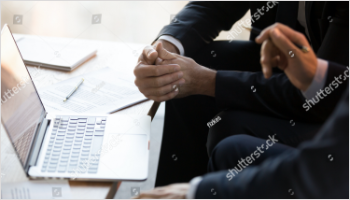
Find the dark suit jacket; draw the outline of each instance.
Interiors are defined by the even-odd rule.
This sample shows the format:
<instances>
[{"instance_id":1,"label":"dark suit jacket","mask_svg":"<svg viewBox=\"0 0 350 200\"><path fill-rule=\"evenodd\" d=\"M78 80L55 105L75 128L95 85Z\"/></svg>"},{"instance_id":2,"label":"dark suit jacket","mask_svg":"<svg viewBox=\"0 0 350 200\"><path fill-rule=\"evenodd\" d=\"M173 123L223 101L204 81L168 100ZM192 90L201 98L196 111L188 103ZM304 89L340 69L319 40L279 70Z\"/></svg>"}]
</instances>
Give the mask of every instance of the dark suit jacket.
<instances>
[{"instance_id":1,"label":"dark suit jacket","mask_svg":"<svg viewBox=\"0 0 350 200\"><path fill-rule=\"evenodd\" d=\"M268 159L260 165L246 168L229 182L227 176L227 171L222 171L205 175L198 186L195 197L200 198L283 198L349 198L349 90L347 86L335 110L323 126L321 130L313 140L302 143L297 149L289 151L279 156ZM216 195L213 197L212 189L216 190Z\"/></svg>"},{"instance_id":2,"label":"dark suit jacket","mask_svg":"<svg viewBox=\"0 0 350 200\"><path fill-rule=\"evenodd\" d=\"M218 107L223 109L228 108L247 110L269 114L283 118L307 122L324 122L333 110L335 106L347 84L343 84L334 92L327 96L326 101L322 100L307 112L303 106L305 99L301 92L290 83L285 74L280 74L274 75L270 80L264 80L261 73L257 73L230 71L218 71L216 78L216 99ZM297 20L298 8L298 2L280 2L272 8L267 11L267 2L232 1L230 2L191 2L180 12L176 16L176 20L162 29L159 35L171 35L181 41L184 47L186 56L192 57L202 48L207 44L212 42L222 30L229 30L235 22L241 18L250 8L252 19L255 19L252 26L263 29L272 24L279 22L285 24L298 31L305 32ZM339 75L345 71L349 60L349 42L348 38L349 32L349 2L333 2L306 2L305 8L307 25L310 37L310 42L318 57L330 61L327 83L332 82L335 75ZM257 9L261 10L265 5L265 10L258 20L256 16ZM257 92L253 93L250 89L251 85L255 87ZM256 36L252 34L249 39L254 40Z\"/></svg>"}]
</instances>

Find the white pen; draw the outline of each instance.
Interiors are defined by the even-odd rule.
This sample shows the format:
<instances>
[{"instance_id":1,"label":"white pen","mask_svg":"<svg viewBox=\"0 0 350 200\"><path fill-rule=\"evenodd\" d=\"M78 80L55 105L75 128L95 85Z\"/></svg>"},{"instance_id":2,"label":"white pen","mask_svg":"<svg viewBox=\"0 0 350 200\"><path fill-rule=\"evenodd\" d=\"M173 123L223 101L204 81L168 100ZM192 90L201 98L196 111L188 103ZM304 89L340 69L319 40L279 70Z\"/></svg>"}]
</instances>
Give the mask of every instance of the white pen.
<instances>
[{"instance_id":1,"label":"white pen","mask_svg":"<svg viewBox=\"0 0 350 200\"><path fill-rule=\"evenodd\" d=\"M63 101L64 102L66 102L71 95L77 90L84 81L83 77L82 79L78 84L66 97Z\"/></svg>"}]
</instances>

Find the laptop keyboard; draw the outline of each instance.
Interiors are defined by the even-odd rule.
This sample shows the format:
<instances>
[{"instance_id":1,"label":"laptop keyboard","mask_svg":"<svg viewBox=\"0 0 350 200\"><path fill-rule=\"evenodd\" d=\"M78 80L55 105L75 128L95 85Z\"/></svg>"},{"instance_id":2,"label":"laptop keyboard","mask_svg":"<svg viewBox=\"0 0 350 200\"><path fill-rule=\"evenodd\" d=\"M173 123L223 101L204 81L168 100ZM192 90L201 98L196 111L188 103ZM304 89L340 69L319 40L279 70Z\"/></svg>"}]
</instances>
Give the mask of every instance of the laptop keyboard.
<instances>
[{"instance_id":1,"label":"laptop keyboard","mask_svg":"<svg viewBox=\"0 0 350 200\"><path fill-rule=\"evenodd\" d=\"M41 170L42 172L75 173L97 173L105 128L106 122L106 117L59 116L53 120L54 124L44 161Z\"/></svg>"}]
</instances>

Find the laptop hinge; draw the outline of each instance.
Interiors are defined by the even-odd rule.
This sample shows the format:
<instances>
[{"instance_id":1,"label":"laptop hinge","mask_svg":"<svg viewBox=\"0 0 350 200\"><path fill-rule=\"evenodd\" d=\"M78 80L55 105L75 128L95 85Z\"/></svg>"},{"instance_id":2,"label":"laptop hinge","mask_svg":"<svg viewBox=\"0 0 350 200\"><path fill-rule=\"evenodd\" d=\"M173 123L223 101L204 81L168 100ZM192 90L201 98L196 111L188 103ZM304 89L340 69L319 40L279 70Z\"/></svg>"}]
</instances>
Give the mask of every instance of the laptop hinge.
<instances>
[{"instance_id":1,"label":"laptop hinge","mask_svg":"<svg viewBox=\"0 0 350 200\"><path fill-rule=\"evenodd\" d=\"M49 127L50 121L49 119L44 118L42 121L42 122L39 129L37 129L37 131L35 135L37 136L33 145L32 152L31 150L31 155L30 159L28 163L28 171L30 166L35 166L38 158L39 156L39 152L41 148L44 138L46 132L48 127Z\"/></svg>"}]
</instances>

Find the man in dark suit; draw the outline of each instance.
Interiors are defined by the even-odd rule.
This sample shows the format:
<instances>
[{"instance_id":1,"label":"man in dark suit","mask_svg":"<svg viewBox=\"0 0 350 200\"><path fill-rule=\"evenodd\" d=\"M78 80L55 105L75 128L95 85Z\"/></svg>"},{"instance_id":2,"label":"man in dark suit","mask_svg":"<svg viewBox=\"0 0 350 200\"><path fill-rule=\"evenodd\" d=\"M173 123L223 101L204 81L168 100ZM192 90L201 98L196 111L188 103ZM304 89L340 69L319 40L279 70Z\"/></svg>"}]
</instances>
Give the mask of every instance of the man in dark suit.
<instances>
[{"instance_id":1,"label":"man in dark suit","mask_svg":"<svg viewBox=\"0 0 350 200\"><path fill-rule=\"evenodd\" d=\"M326 91L326 96L318 102L325 101L330 94L343 91L342 97L335 110L313 139L302 143L296 148L280 143L278 138L283 132L272 133L264 139L247 135L244 130L236 135L230 136L222 140L212 151L208 168L210 173L202 177L197 177L191 180L190 184L175 184L163 187L157 188L152 191L142 193L137 198L242 198L349 198L349 192L349 112L349 89L348 84L349 70L335 77L332 76L342 65L329 62L325 80L334 79L321 87L320 91ZM261 50L261 62L265 78L269 78L271 74L271 69L276 66L282 69L292 84L301 91L313 86L308 83L313 82L320 70L319 60L311 49L304 35L295 31L284 25L278 23L264 30L255 41L263 44ZM295 57L289 57L288 49L294 49ZM219 125L229 127L233 125L228 122ZM277 84L270 88L279 88ZM310 73L316 68L317 73ZM300 45L301 49L297 48L296 44ZM339 84L343 85L344 89L341 89ZM340 81L336 87L336 81Z\"/></svg>"},{"instance_id":2,"label":"man in dark suit","mask_svg":"<svg viewBox=\"0 0 350 200\"><path fill-rule=\"evenodd\" d=\"M161 31L155 44L162 43L164 48L171 52L191 57L202 66L191 65L186 68L175 64L159 65L163 62L158 57L158 52L151 48L146 48L135 71L136 79L135 83L148 98L158 101L166 101L166 112L162 145L156 184L157 186L177 182L188 181L193 177L205 173L208 156L219 141L231 135L218 130L221 135L209 133L207 147L206 146L208 129L207 124L222 110L229 109L236 113L229 114L226 119L252 119L250 122L246 120L242 124L237 121L230 121L238 124L245 134L254 135L266 140L269 133L283 129L285 134L279 138L282 143L294 147L306 140L313 138L325 120L333 110L343 88L332 93L327 99L316 104L307 112L303 107L305 97L303 93L292 85L284 73L279 71L268 80L263 79L261 71L259 51L261 47L252 41L212 41L223 30L227 30L250 9L252 17L252 27L263 29L277 21L305 34L313 49L319 59L327 60L323 67L323 75L329 66L327 61L331 61L348 66L349 55L348 40L348 2L281 2L277 3L265 2L190 2L181 12L176 15L175 20ZM210 129L218 129L220 124L224 124L224 118ZM264 117L251 118L250 112ZM338 70L333 70L338 74L346 69L342 67ZM250 40L254 40L257 35L251 34ZM247 127L255 127L255 130L247 131ZM172 157L175 153L178 158L175 162ZM270 132L258 131L267 128ZM171 99L175 97L185 97L178 99ZM313 91L303 91L309 94ZM266 119L262 124L260 119Z\"/></svg>"}]
</instances>

